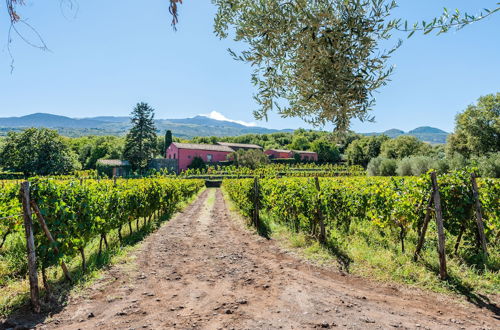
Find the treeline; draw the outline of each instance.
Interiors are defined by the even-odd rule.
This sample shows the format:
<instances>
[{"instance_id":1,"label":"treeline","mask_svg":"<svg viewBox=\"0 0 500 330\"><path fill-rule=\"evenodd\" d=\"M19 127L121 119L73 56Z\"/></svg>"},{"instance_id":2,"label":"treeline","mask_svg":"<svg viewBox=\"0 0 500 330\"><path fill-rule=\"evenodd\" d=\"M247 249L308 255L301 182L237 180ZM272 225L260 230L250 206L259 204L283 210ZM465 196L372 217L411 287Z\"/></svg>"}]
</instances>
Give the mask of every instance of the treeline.
<instances>
[{"instance_id":1,"label":"treeline","mask_svg":"<svg viewBox=\"0 0 500 330\"><path fill-rule=\"evenodd\" d=\"M474 165L482 176L500 177L500 93L484 96L457 115L455 129L445 145L433 145L420 141L416 137L403 135L393 139L386 136L365 136L352 132L336 133L299 129L292 132L282 132L267 134L250 134L234 137L197 137L190 140L184 140L174 137L172 141L213 144L219 141L260 145L265 149L311 150L317 152L319 163L346 163L350 165L360 165L368 169L370 175L420 175L432 167L442 173ZM62 174L81 169L95 169L97 159L130 159L136 169L144 165L144 159L159 157L163 157L165 153L165 136L159 136L152 122L153 110L146 104L139 103L132 114L134 126L126 137L102 136L93 136L73 138L63 137L53 130L32 128L21 132L12 132L0 142L0 169L41 175L48 174ZM142 138L144 130L149 134L147 139Z\"/></svg>"},{"instance_id":2,"label":"treeline","mask_svg":"<svg viewBox=\"0 0 500 330\"><path fill-rule=\"evenodd\" d=\"M104 136L91 136L74 138L64 137L60 135L54 130L43 128L30 128L20 132L9 132L6 138L0 140L0 170L12 172L22 172L25 176L36 175L59 175L71 173L78 170L96 169L97 159L126 159L130 161L134 169L139 170L145 168L150 159L164 155L165 147L165 138L157 135L156 128L154 124L154 110L145 103L138 103L132 112L131 119L133 125L126 137Z\"/></svg>"},{"instance_id":3,"label":"treeline","mask_svg":"<svg viewBox=\"0 0 500 330\"><path fill-rule=\"evenodd\" d=\"M361 163L368 168L368 174L385 176L398 175L402 176L413 175L420 175L431 169L436 169L440 174L473 166L482 177L500 177L500 93L482 96L476 104L468 106L466 110L456 116L454 133L450 134L445 145L432 146L421 142L414 138L407 136L402 136L390 140L384 137L364 138L353 142L347 149L347 157L350 163Z\"/></svg>"},{"instance_id":4,"label":"treeline","mask_svg":"<svg viewBox=\"0 0 500 330\"><path fill-rule=\"evenodd\" d=\"M95 169L98 159L124 159L125 137L105 136L94 136L71 138L61 136L54 130L42 128L30 128L20 132L11 132L4 139L0 140L0 168L11 171L24 173L30 175L66 174L81 169ZM153 157L160 157L163 153L164 145L162 137L158 137Z\"/></svg>"},{"instance_id":5,"label":"treeline","mask_svg":"<svg viewBox=\"0 0 500 330\"><path fill-rule=\"evenodd\" d=\"M266 149L275 148L301 150L311 150L317 152L319 161L324 162L336 163L342 161L346 162L350 165L360 165L368 169L369 175L381 175L385 176L394 175L420 175L433 168L443 173L472 166L478 168L479 175L493 177L500 177L500 93L482 96L476 104L471 105L456 117L455 131L449 136L446 144L433 145L421 141L413 136L403 135L392 139L384 135L374 136L365 136L351 132L340 134L300 129L289 133L251 134L235 137L200 137L190 140L196 143L214 143L218 141L257 144L262 146Z\"/></svg>"}]
</instances>

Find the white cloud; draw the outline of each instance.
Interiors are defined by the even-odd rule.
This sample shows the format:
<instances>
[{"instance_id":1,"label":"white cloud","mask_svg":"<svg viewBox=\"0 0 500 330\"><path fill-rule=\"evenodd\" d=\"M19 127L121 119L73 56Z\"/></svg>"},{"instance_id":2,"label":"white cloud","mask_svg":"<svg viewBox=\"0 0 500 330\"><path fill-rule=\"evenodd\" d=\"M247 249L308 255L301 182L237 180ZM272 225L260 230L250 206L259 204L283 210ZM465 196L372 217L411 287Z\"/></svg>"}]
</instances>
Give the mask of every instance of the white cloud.
<instances>
[{"instance_id":1,"label":"white cloud","mask_svg":"<svg viewBox=\"0 0 500 330\"><path fill-rule=\"evenodd\" d=\"M237 120L233 120L228 118L221 113L216 111L213 111L208 114L200 114L200 116L204 116L214 120L225 121L236 123L246 126L253 127L251 126L256 126L256 123L252 122L248 122Z\"/></svg>"}]
</instances>

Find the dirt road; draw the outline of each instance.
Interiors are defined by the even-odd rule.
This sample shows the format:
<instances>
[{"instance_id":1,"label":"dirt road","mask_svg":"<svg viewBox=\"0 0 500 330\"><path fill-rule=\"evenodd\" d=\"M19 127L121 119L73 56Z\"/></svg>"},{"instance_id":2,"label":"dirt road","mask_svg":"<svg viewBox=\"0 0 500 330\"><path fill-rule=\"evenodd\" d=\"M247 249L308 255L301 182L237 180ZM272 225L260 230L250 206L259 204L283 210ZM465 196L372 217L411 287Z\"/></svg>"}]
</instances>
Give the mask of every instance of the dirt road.
<instances>
[{"instance_id":1,"label":"dirt road","mask_svg":"<svg viewBox=\"0 0 500 330\"><path fill-rule=\"evenodd\" d=\"M37 327L44 329L142 329L189 328L212 329L295 329L335 327L353 329L421 328L442 329L500 329L499 311L481 309L470 303L457 303L448 297L414 290L393 288L351 276L343 276L336 271L315 267L281 250L276 244L249 232L230 213L219 189L208 189L187 209L146 239L136 254L135 261L115 266L100 280L79 296L71 298L67 307Z\"/></svg>"}]
</instances>

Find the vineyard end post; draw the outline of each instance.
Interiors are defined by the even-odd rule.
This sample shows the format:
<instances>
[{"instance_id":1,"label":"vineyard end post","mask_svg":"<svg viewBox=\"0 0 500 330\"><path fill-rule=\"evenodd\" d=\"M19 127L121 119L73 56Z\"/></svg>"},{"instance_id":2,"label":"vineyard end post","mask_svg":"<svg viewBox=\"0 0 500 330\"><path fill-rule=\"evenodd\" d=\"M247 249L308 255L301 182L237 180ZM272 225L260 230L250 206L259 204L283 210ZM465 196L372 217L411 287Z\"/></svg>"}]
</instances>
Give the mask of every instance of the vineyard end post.
<instances>
[{"instance_id":1,"label":"vineyard end post","mask_svg":"<svg viewBox=\"0 0 500 330\"><path fill-rule=\"evenodd\" d=\"M435 209L436 219L438 234L438 248L440 268L440 278L444 281L447 277L446 259L445 252L445 237L443 221L439 189L437 181L436 171L430 173L433 190L434 204Z\"/></svg>"},{"instance_id":2,"label":"vineyard end post","mask_svg":"<svg viewBox=\"0 0 500 330\"><path fill-rule=\"evenodd\" d=\"M30 202L30 183L26 181L21 183L21 187L20 192L22 203L24 223L27 247L28 266L28 270L30 289L30 295L34 313L40 313L41 309L39 299L39 289L37 268L33 229L32 216Z\"/></svg>"},{"instance_id":3,"label":"vineyard end post","mask_svg":"<svg viewBox=\"0 0 500 330\"><path fill-rule=\"evenodd\" d=\"M477 224L480 243L482 247L484 254L487 255L487 246L486 239L484 231L484 226L483 221L481 204L479 198L478 188L475 173L471 173L471 179L474 201L475 199L476 213L476 224Z\"/></svg>"}]
</instances>

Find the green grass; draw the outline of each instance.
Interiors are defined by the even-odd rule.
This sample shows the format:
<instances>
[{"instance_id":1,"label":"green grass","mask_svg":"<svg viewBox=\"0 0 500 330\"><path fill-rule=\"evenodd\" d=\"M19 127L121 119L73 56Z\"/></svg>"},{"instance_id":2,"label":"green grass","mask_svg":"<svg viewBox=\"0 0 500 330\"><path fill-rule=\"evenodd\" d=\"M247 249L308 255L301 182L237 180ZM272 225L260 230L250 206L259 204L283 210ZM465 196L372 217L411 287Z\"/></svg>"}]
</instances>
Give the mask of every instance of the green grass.
<instances>
[{"instance_id":1,"label":"green grass","mask_svg":"<svg viewBox=\"0 0 500 330\"><path fill-rule=\"evenodd\" d=\"M209 189L206 204L208 206L213 206L215 204L216 196L216 189L210 188L212 189Z\"/></svg>"},{"instance_id":2,"label":"green grass","mask_svg":"<svg viewBox=\"0 0 500 330\"><path fill-rule=\"evenodd\" d=\"M445 282L439 279L439 268L435 232L431 226L426 238L426 242L420 258L417 262L413 262L413 255L418 237L407 237L405 241L405 253L401 252L400 242L379 231L369 224L359 225L354 220L349 233L330 232L326 243L322 245L315 238L301 232L297 233L282 224L268 213L261 211L261 227L258 232L265 232L267 237L275 239L283 247L293 251L300 256L320 265L336 266L342 271L383 282L404 284L404 285L442 293L459 295L480 306L495 309L486 295L495 295L498 302L500 289L500 251L491 251L487 261L477 256L469 257L464 252L459 256L447 255L448 278ZM454 240L450 238L447 242L447 251L453 251ZM225 194L233 210L238 210Z\"/></svg>"},{"instance_id":3,"label":"green grass","mask_svg":"<svg viewBox=\"0 0 500 330\"><path fill-rule=\"evenodd\" d=\"M103 274L106 269L111 265L119 263L126 267L134 267L132 252L138 248L142 240L157 229L167 220L171 218L173 214L164 214L160 219L156 219L147 225L143 219L140 220L140 228L137 232L134 220L132 233L127 225L122 228L122 243L120 244L117 231L113 231L108 234L109 249L103 249L101 256L98 254L100 238L93 239L85 248L85 253L87 260L87 272L83 272L81 266L81 258L77 257L66 261L72 277L72 282L65 280L61 268L57 266L52 266L47 269L47 275L52 297L50 303L45 303L44 310L53 310L65 305L69 295L77 293L90 285ZM0 255L0 317L7 317L17 309L29 302L29 285L26 275L26 255L25 240L21 234L9 236ZM178 205L177 210L183 209L199 196L203 190L188 200ZM42 288L41 274L39 273L39 281ZM42 289L42 296L46 295L46 291Z\"/></svg>"}]
</instances>

